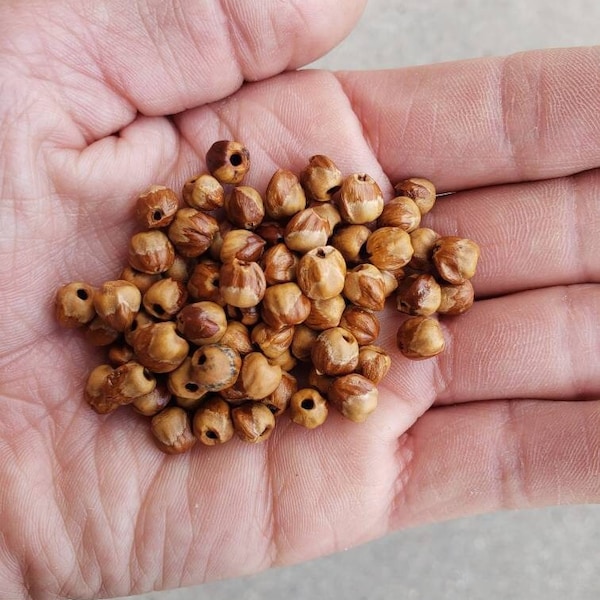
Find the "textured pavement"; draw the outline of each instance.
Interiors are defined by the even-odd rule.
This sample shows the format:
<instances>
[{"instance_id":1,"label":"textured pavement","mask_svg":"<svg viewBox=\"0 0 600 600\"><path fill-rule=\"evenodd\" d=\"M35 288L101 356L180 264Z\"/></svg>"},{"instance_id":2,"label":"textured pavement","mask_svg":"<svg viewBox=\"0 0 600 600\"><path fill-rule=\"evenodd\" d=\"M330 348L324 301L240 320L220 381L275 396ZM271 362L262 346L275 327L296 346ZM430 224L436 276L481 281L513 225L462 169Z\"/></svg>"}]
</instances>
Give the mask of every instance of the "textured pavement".
<instances>
[{"instance_id":1,"label":"textured pavement","mask_svg":"<svg viewBox=\"0 0 600 600\"><path fill-rule=\"evenodd\" d=\"M597 600L600 596L600 553L598 539L600 528L600 506L557 508L487 515L405 531L349 551L293 567L273 570L253 577L137 597L141 600L251 600L263 598L374 600ZM599 39L600 3L586 0L563 2L556 0L371 0L359 25L344 43L316 64L320 67L339 69L388 68L483 56L501 55L527 49L594 44Z\"/></svg>"}]
</instances>

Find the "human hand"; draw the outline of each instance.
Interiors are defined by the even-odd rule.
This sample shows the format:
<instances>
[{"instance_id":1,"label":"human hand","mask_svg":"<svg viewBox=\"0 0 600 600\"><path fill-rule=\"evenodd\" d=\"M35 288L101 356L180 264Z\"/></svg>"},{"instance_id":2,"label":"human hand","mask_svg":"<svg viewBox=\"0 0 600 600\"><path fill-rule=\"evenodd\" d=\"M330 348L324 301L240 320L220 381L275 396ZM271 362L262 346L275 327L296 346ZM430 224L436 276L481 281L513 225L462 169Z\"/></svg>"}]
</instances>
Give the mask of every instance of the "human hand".
<instances>
[{"instance_id":1,"label":"human hand","mask_svg":"<svg viewBox=\"0 0 600 600\"><path fill-rule=\"evenodd\" d=\"M5 309L0 316L0 490L0 589L13 596L78 597L121 595L239 575L340 550L408 525L495 509L598 500L600 368L598 226L600 148L595 88L599 50L540 52L515 57L377 73L291 72L237 89L244 80L259 80L312 60L342 36L357 15L342 2L306 2L287 13L284 3L221 4L189 2L107 2L41 2L35 5L4 5L0 10L0 71L3 84L0 104L0 292ZM300 170L312 153L330 154L345 173L364 169L391 194L390 183L412 174L430 177L441 191L467 190L440 201L426 223L443 233L465 235L479 241L483 254L474 284L479 298L470 312L447 324L448 350L434 361L409 362L392 349L398 313L384 314L381 341L394 355L394 368L380 388L380 406L365 424L355 425L334 413L323 427L310 433L282 419L270 441L254 447L238 442L170 458L155 451L146 423L127 411L99 418L81 401L82 382L99 358L75 335L58 329L50 310L57 285L77 278L99 283L119 273L131 227L132 201L140 190L157 181L177 188L199 168L208 145L223 137L243 140L253 153L250 183L262 190L275 167Z\"/></svg>"}]
</instances>

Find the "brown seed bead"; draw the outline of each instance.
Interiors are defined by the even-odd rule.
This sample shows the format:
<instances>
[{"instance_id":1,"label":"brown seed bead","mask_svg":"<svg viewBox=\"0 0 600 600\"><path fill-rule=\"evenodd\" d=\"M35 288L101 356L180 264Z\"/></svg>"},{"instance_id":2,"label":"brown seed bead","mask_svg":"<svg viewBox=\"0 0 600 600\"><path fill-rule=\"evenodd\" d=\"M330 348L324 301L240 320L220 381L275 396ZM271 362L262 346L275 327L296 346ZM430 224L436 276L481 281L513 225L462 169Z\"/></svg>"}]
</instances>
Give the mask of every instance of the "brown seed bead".
<instances>
[{"instance_id":1,"label":"brown seed bead","mask_svg":"<svg viewBox=\"0 0 600 600\"><path fill-rule=\"evenodd\" d=\"M178 210L168 230L168 237L175 247L181 256L190 258L197 257L204 253L210 247L219 228L218 224L215 218L208 214L189 207L185 207Z\"/></svg>"},{"instance_id":2,"label":"brown seed bead","mask_svg":"<svg viewBox=\"0 0 600 600\"><path fill-rule=\"evenodd\" d=\"M280 243L266 250L260 262L262 268L264 272L267 285L272 285L294 281L296 280L297 265L299 259L284 243Z\"/></svg>"},{"instance_id":3,"label":"brown seed bead","mask_svg":"<svg viewBox=\"0 0 600 600\"><path fill-rule=\"evenodd\" d=\"M151 286L146 292L143 297L143 304L146 311L152 316L161 320L167 320L173 318L181 309L186 304L188 293L184 283L176 281L171 278L162 279Z\"/></svg>"},{"instance_id":4,"label":"brown seed bead","mask_svg":"<svg viewBox=\"0 0 600 600\"><path fill-rule=\"evenodd\" d=\"M423 178L410 178L397 183L394 188L396 193L413 199L419 208L420 212L424 215L432 209L435 203L436 197L436 188L432 182Z\"/></svg>"},{"instance_id":5,"label":"brown seed bead","mask_svg":"<svg viewBox=\"0 0 600 600\"><path fill-rule=\"evenodd\" d=\"M408 277L401 281L399 285L396 297L397 305L398 310L407 314L415 316L429 316L433 314L438 310L441 300L441 290L440 286L432 275L428 274L416 274Z\"/></svg>"},{"instance_id":6,"label":"brown seed bead","mask_svg":"<svg viewBox=\"0 0 600 600\"><path fill-rule=\"evenodd\" d=\"M93 301L94 289L91 285L83 282L72 282L59 288L56 294L55 305L55 315L57 320L61 326L69 328L74 328L82 326L92 321L96 314Z\"/></svg>"},{"instance_id":7,"label":"brown seed bead","mask_svg":"<svg viewBox=\"0 0 600 600\"><path fill-rule=\"evenodd\" d=\"M220 261L220 252L222 245L223 241L223 237L230 231L234 229L233 225L228 221L228 220L224 219L219 222L219 227L213 238L213 240L209 248L208 253L211 258L216 261Z\"/></svg>"},{"instance_id":8,"label":"brown seed bead","mask_svg":"<svg viewBox=\"0 0 600 600\"><path fill-rule=\"evenodd\" d=\"M206 155L206 164L209 171L217 180L223 184L239 184L244 178L250 167L250 154L247 148L240 142L226 140L222 140L214 143L209 149Z\"/></svg>"},{"instance_id":9,"label":"brown seed bead","mask_svg":"<svg viewBox=\"0 0 600 600\"><path fill-rule=\"evenodd\" d=\"M329 201L340 188L343 178L342 173L331 159L324 155L315 155L310 158L307 166L302 172L300 176L300 180L303 187L311 199L319 201Z\"/></svg>"},{"instance_id":10,"label":"brown seed bead","mask_svg":"<svg viewBox=\"0 0 600 600\"><path fill-rule=\"evenodd\" d=\"M371 263L380 269L394 271L402 268L409 262L413 254L413 250L408 233L399 227L382 227L375 230L370 236L366 244L366 249Z\"/></svg>"},{"instance_id":11,"label":"brown seed bead","mask_svg":"<svg viewBox=\"0 0 600 600\"><path fill-rule=\"evenodd\" d=\"M246 394L241 385L241 383L238 379L235 384L228 388L223 389L218 392L219 397L223 398L227 402L232 406L238 405L249 400Z\"/></svg>"},{"instance_id":12,"label":"brown seed bead","mask_svg":"<svg viewBox=\"0 0 600 600\"><path fill-rule=\"evenodd\" d=\"M246 229L253 229L259 225L264 218L265 214L264 202L259 192L255 189L249 186L239 186L232 189L230 194L225 199L224 207L228 219L234 226Z\"/></svg>"},{"instance_id":13,"label":"brown seed bead","mask_svg":"<svg viewBox=\"0 0 600 600\"><path fill-rule=\"evenodd\" d=\"M316 213L322 217L325 218L329 226L329 235L331 235L336 227L342 222L342 218L338 209L331 202L324 202L314 201L309 208L313 208Z\"/></svg>"},{"instance_id":14,"label":"brown seed bead","mask_svg":"<svg viewBox=\"0 0 600 600\"><path fill-rule=\"evenodd\" d=\"M251 340L267 358L274 358L280 355L288 349L292 341L294 333L294 327L288 327L280 329L274 329L270 327L265 323L261 322L254 326L251 333Z\"/></svg>"},{"instance_id":15,"label":"brown seed bead","mask_svg":"<svg viewBox=\"0 0 600 600\"><path fill-rule=\"evenodd\" d=\"M206 300L214 302L224 307L225 303L221 295L220 287L220 264L209 260L203 260L196 265L193 270L187 283L187 289L190 297L196 300Z\"/></svg>"},{"instance_id":16,"label":"brown seed bead","mask_svg":"<svg viewBox=\"0 0 600 600\"><path fill-rule=\"evenodd\" d=\"M308 429L314 429L324 423L328 415L328 409L326 400L316 389L310 388L301 388L291 398L289 407L291 421Z\"/></svg>"},{"instance_id":17,"label":"brown seed bead","mask_svg":"<svg viewBox=\"0 0 600 600\"><path fill-rule=\"evenodd\" d=\"M120 333L111 327L101 318L97 316L85 327L84 334L84 338L90 345L98 347L108 346L114 343L120 337Z\"/></svg>"},{"instance_id":18,"label":"brown seed bead","mask_svg":"<svg viewBox=\"0 0 600 600\"><path fill-rule=\"evenodd\" d=\"M469 279L461 284L454 285L450 284L441 284L441 300L437 311L441 314L450 315L456 315L464 313L472 307L474 300L474 288Z\"/></svg>"},{"instance_id":19,"label":"brown seed bead","mask_svg":"<svg viewBox=\"0 0 600 600\"><path fill-rule=\"evenodd\" d=\"M233 407L231 411L234 426L234 430L240 439L246 442L253 443L262 442L269 438L275 426L275 418L273 414L266 405L259 402L247 402L239 406Z\"/></svg>"},{"instance_id":20,"label":"brown seed bead","mask_svg":"<svg viewBox=\"0 0 600 600\"><path fill-rule=\"evenodd\" d=\"M190 342L197 345L213 344L219 341L226 331L227 325L227 319L224 309L216 303L208 301L201 301L196 303L186 305L178 314L176 319L177 325L177 329L182 336Z\"/></svg>"},{"instance_id":21,"label":"brown seed bead","mask_svg":"<svg viewBox=\"0 0 600 600\"><path fill-rule=\"evenodd\" d=\"M408 232L412 232L419 227L422 215L416 203L410 198L403 196L399 196L390 200L385 206L378 220L378 227L383 227L387 226L398 227Z\"/></svg>"},{"instance_id":22,"label":"brown seed bead","mask_svg":"<svg viewBox=\"0 0 600 600\"><path fill-rule=\"evenodd\" d=\"M201 400L209 391L199 383L192 369L192 357L187 357L178 368L168 374L167 385L168 389L176 398L177 403L184 408L194 408L199 404Z\"/></svg>"},{"instance_id":23,"label":"brown seed bead","mask_svg":"<svg viewBox=\"0 0 600 600\"><path fill-rule=\"evenodd\" d=\"M284 235L285 227L280 223L269 221L262 221L254 230L255 233L265 240L267 248L271 247L284 242Z\"/></svg>"},{"instance_id":24,"label":"brown seed bead","mask_svg":"<svg viewBox=\"0 0 600 600\"><path fill-rule=\"evenodd\" d=\"M313 208L308 208L299 212L291 218L286 226L284 236L285 242L289 249L300 253L304 253L318 247L326 245L330 233L329 224L327 220L316 212Z\"/></svg>"},{"instance_id":25,"label":"brown seed bead","mask_svg":"<svg viewBox=\"0 0 600 600\"><path fill-rule=\"evenodd\" d=\"M107 414L117 409L121 405L112 399L107 398L105 391L105 386L108 376L112 373L113 369L110 365L103 364L96 367L89 373L86 385L84 391L84 397L86 401L95 412L99 414Z\"/></svg>"},{"instance_id":26,"label":"brown seed bead","mask_svg":"<svg viewBox=\"0 0 600 600\"><path fill-rule=\"evenodd\" d=\"M158 448L163 452L170 455L183 453L191 449L197 441L197 438L193 435L189 418L185 410L179 407L168 407L163 410L154 416L151 421L151 432Z\"/></svg>"},{"instance_id":27,"label":"brown seed bead","mask_svg":"<svg viewBox=\"0 0 600 600\"><path fill-rule=\"evenodd\" d=\"M374 383L367 378L357 373L353 373L336 378L332 383L329 389L328 398L331 404L345 417L354 422L360 423L365 421L372 412L376 409L378 401L378 391Z\"/></svg>"},{"instance_id":28,"label":"brown seed bead","mask_svg":"<svg viewBox=\"0 0 600 600\"><path fill-rule=\"evenodd\" d=\"M143 295L150 286L161 279L161 273L150 274L139 271L127 265L121 272L119 276L119 279L127 281L137 287Z\"/></svg>"},{"instance_id":29,"label":"brown seed bead","mask_svg":"<svg viewBox=\"0 0 600 600\"><path fill-rule=\"evenodd\" d=\"M108 400L121 404L129 404L136 398L150 393L156 386L156 379L146 368L136 361L131 361L114 369L107 377L104 387L104 394Z\"/></svg>"},{"instance_id":30,"label":"brown seed bead","mask_svg":"<svg viewBox=\"0 0 600 600\"><path fill-rule=\"evenodd\" d=\"M171 321L152 324L139 330L134 339L134 346L135 354L139 363L156 373L165 373L175 370L184 360L188 356L189 344L177 332L175 323Z\"/></svg>"},{"instance_id":31,"label":"brown seed bead","mask_svg":"<svg viewBox=\"0 0 600 600\"><path fill-rule=\"evenodd\" d=\"M265 210L267 215L273 219L286 219L292 216L306 207L306 199L304 191L300 184L298 177L291 171L284 169L279 169L273 175L267 186L265 196Z\"/></svg>"},{"instance_id":32,"label":"brown seed bead","mask_svg":"<svg viewBox=\"0 0 600 600\"><path fill-rule=\"evenodd\" d=\"M322 246L309 251L300 258L297 267L297 281L298 285L306 296L311 299L325 300L341 294L344 288L346 272L346 264L341 253L332 246Z\"/></svg>"},{"instance_id":33,"label":"brown seed bead","mask_svg":"<svg viewBox=\"0 0 600 600\"><path fill-rule=\"evenodd\" d=\"M161 273L170 268L174 261L175 253L173 246L165 233L157 230L153 230L136 233L130 240L128 254L130 266L135 269L144 273L151 274Z\"/></svg>"},{"instance_id":34,"label":"brown seed bead","mask_svg":"<svg viewBox=\"0 0 600 600\"><path fill-rule=\"evenodd\" d=\"M340 327L336 327L324 331L320 333L316 340L311 353L311 357L313 365L319 372L332 376L346 374L352 372L356 367L358 363L359 347L356 338L348 331Z\"/></svg>"},{"instance_id":35,"label":"brown seed bead","mask_svg":"<svg viewBox=\"0 0 600 600\"><path fill-rule=\"evenodd\" d=\"M244 261L258 261L262 255L265 244L264 240L253 232L242 229L235 229L225 234L221 248L220 255L220 259L222 263L230 262L234 259L238 259Z\"/></svg>"},{"instance_id":36,"label":"brown seed bead","mask_svg":"<svg viewBox=\"0 0 600 600\"><path fill-rule=\"evenodd\" d=\"M440 238L440 234L429 228L418 228L410 233L411 242L414 252L412 257L408 264L409 267L415 269L423 271L429 271L433 268L432 259L432 252L435 244Z\"/></svg>"},{"instance_id":37,"label":"brown seed bead","mask_svg":"<svg viewBox=\"0 0 600 600\"><path fill-rule=\"evenodd\" d=\"M290 349L293 355L298 359L304 362L309 362L311 359L311 352L319 332L310 328L304 324L300 324L295 327L293 340Z\"/></svg>"},{"instance_id":38,"label":"brown seed bead","mask_svg":"<svg viewBox=\"0 0 600 600\"><path fill-rule=\"evenodd\" d=\"M444 336L438 320L433 317L427 317L418 316L409 318L402 323L398 329L397 334L397 345L402 354L408 358L418 360L432 357L440 353L444 350L445 344Z\"/></svg>"},{"instance_id":39,"label":"brown seed bead","mask_svg":"<svg viewBox=\"0 0 600 600\"><path fill-rule=\"evenodd\" d=\"M366 243L371 234L371 230L365 225L347 225L338 229L330 241L331 245L337 249L348 263L360 263L366 261L368 257L366 250Z\"/></svg>"},{"instance_id":40,"label":"brown seed bead","mask_svg":"<svg viewBox=\"0 0 600 600\"><path fill-rule=\"evenodd\" d=\"M237 380L242 364L242 359L238 353L232 348L219 344L208 344L197 349L192 356L190 368L195 381L196 381L209 392L216 392L227 388L233 385Z\"/></svg>"},{"instance_id":41,"label":"brown seed bead","mask_svg":"<svg viewBox=\"0 0 600 600\"><path fill-rule=\"evenodd\" d=\"M99 317L104 320L107 325L117 331L122 332L130 326L140 308L142 296L138 288L132 284L123 280L107 281L99 287L94 294L93 301L96 312Z\"/></svg>"},{"instance_id":42,"label":"brown seed bead","mask_svg":"<svg viewBox=\"0 0 600 600\"><path fill-rule=\"evenodd\" d=\"M356 339L359 346L372 344L378 338L380 331L380 323L376 314L371 310L350 304L343 312L339 325L351 333Z\"/></svg>"},{"instance_id":43,"label":"brown seed bead","mask_svg":"<svg viewBox=\"0 0 600 600\"><path fill-rule=\"evenodd\" d=\"M178 208L179 201L175 192L167 187L159 185L153 185L145 192L139 196L136 205L136 217L139 224L143 227L150 229L165 227L170 224Z\"/></svg>"},{"instance_id":44,"label":"brown seed bead","mask_svg":"<svg viewBox=\"0 0 600 600\"><path fill-rule=\"evenodd\" d=\"M381 347L373 345L369 345L360 347L359 354L359 360L356 368L356 372L366 377L376 385L380 383L389 371L391 364L391 358L387 352Z\"/></svg>"},{"instance_id":45,"label":"brown seed bead","mask_svg":"<svg viewBox=\"0 0 600 600\"><path fill-rule=\"evenodd\" d=\"M164 276L172 279L179 282L187 283L191 273L191 268L189 260L182 257L178 255L176 255L173 263L169 269L164 272Z\"/></svg>"},{"instance_id":46,"label":"brown seed bead","mask_svg":"<svg viewBox=\"0 0 600 600\"><path fill-rule=\"evenodd\" d=\"M383 310L385 304L386 294L386 284L385 279L380 270L372 264L365 264L358 266L347 272L343 295L351 302L359 306L373 310Z\"/></svg>"},{"instance_id":47,"label":"brown seed bead","mask_svg":"<svg viewBox=\"0 0 600 600\"><path fill-rule=\"evenodd\" d=\"M363 224L376 221L382 212L384 205L384 201L383 194L380 187L371 176L363 173L360 174L356 173L345 178L342 184L337 204L342 220L347 223L354 224Z\"/></svg>"},{"instance_id":48,"label":"brown seed bead","mask_svg":"<svg viewBox=\"0 0 600 600\"><path fill-rule=\"evenodd\" d=\"M283 353L273 358L268 358L269 365L278 366L282 369L282 372L290 372L297 366L298 362L289 349L286 349Z\"/></svg>"},{"instance_id":49,"label":"brown seed bead","mask_svg":"<svg viewBox=\"0 0 600 600\"><path fill-rule=\"evenodd\" d=\"M211 211L222 207L224 203L224 191L223 187L216 178L207 173L202 173L187 180L184 185L182 191L182 196L187 205L198 210L205 211Z\"/></svg>"},{"instance_id":50,"label":"brown seed bead","mask_svg":"<svg viewBox=\"0 0 600 600\"><path fill-rule=\"evenodd\" d=\"M311 309L309 314L303 324L315 330L320 331L338 326L346 306L343 296L339 294L331 298L324 300L311 300Z\"/></svg>"},{"instance_id":51,"label":"brown seed bead","mask_svg":"<svg viewBox=\"0 0 600 600\"><path fill-rule=\"evenodd\" d=\"M256 262L241 261L235 258L232 262L223 264L220 271L220 288L221 294L225 302L232 306L240 308L247 308L257 306L263 298L266 288L266 282L264 273L260 267Z\"/></svg>"},{"instance_id":52,"label":"brown seed bead","mask_svg":"<svg viewBox=\"0 0 600 600\"><path fill-rule=\"evenodd\" d=\"M323 396L327 397L328 392L331 385L335 379L335 377L326 375L318 372L313 366L309 371L308 378L308 384L312 387L319 391Z\"/></svg>"},{"instance_id":53,"label":"brown seed bead","mask_svg":"<svg viewBox=\"0 0 600 600\"><path fill-rule=\"evenodd\" d=\"M480 252L479 246L472 240L451 236L446 236L440 238L434 245L432 253L432 260L440 276L449 283L454 284L460 284L474 276Z\"/></svg>"},{"instance_id":54,"label":"brown seed bead","mask_svg":"<svg viewBox=\"0 0 600 600\"><path fill-rule=\"evenodd\" d=\"M230 305L226 305L226 311L229 318L238 321L247 327L251 327L257 324L260 320L260 314L258 306L243 308L234 307Z\"/></svg>"},{"instance_id":55,"label":"brown seed bead","mask_svg":"<svg viewBox=\"0 0 600 600\"><path fill-rule=\"evenodd\" d=\"M136 315L132 323L129 328L125 330L124 335L125 340L130 346L134 345L135 338L140 330L145 327L151 324L155 323L155 320L148 315L145 311L139 311Z\"/></svg>"},{"instance_id":56,"label":"brown seed bead","mask_svg":"<svg viewBox=\"0 0 600 600\"><path fill-rule=\"evenodd\" d=\"M134 411L145 416L153 416L165 408L171 400L171 394L166 385L164 384L157 384L154 390L148 394L134 399L131 405Z\"/></svg>"},{"instance_id":57,"label":"brown seed bead","mask_svg":"<svg viewBox=\"0 0 600 600\"><path fill-rule=\"evenodd\" d=\"M234 435L233 423L229 404L217 396L205 399L195 412L193 419L193 432L197 439L204 445L211 446L222 444L230 440Z\"/></svg>"},{"instance_id":58,"label":"brown seed bead","mask_svg":"<svg viewBox=\"0 0 600 600\"><path fill-rule=\"evenodd\" d=\"M280 383L282 376L282 371L280 367L276 365L271 365L263 354L258 352L253 352L243 357L239 378L239 382L247 397L254 400L259 400L266 397L274 391Z\"/></svg>"},{"instance_id":59,"label":"brown seed bead","mask_svg":"<svg viewBox=\"0 0 600 600\"><path fill-rule=\"evenodd\" d=\"M397 290L400 281L405 278L405 274L404 269L399 269L394 272L385 270L380 271L383 277L384 281L384 292L387 299L393 292Z\"/></svg>"},{"instance_id":60,"label":"brown seed bead","mask_svg":"<svg viewBox=\"0 0 600 600\"><path fill-rule=\"evenodd\" d=\"M303 294L301 288L295 283L289 282L271 286L267 288L263 298L261 315L264 322L274 329L280 329L288 326L300 324L308 317L311 307L310 300Z\"/></svg>"},{"instance_id":61,"label":"brown seed bead","mask_svg":"<svg viewBox=\"0 0 600 600\"><path fill-rule=\"evenodd\" d=\"M278 386L271 394L260 400L260 402L266 405L276 417L281 415L288 408L291 397L296 391L298 386L297 379L291 374L283 371L281 380Z\"/></svg>"},{"instance_id":62,"label":"brown seed bead","mask_svg":"<svg viewBox=\"0 0 600 600\"><path fill-rule=\"evenodd\" d=\"M242 356L243 356L255 350L251 340L249 329L245 325L238 321L229 321L225 332L220 341L221 344L229 347L235 350Z\"/></svg>"},{"instance_id":63,"label":"brown seed bead","mask_svg":"<svg viewBox=\"0 0 600 600\"><path fill-rule=\"evenodd\" d=\"M109 348L108 353L108 360L110 364L116 367L126 363L134 359L134 351L128 344L124 343L115 343Z\"/></svg>"}]
</instances>

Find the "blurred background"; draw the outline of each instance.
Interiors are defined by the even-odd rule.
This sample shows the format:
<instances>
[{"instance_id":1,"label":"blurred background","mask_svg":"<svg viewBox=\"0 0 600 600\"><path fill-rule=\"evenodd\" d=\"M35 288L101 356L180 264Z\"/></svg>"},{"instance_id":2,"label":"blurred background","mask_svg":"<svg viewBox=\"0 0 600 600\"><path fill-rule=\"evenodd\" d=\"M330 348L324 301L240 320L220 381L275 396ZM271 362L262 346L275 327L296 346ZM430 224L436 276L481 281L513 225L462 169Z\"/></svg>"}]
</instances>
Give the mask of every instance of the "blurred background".
<instances>
[{"instance_id":1,"label":"blurred background","mask_svg":"<svg viewBox=\"0 0 600 600\"><path fill-rule=\"evenodd\" d=\"M293 567L277 569L252 577L209 584L198 587L139 596L136 600L244 600L289 598L295 600L453 600L597 600L600 596L600 506L577 506L487 515L400 532L383 539L346 552ZM593 44L599 42L600 2L588 0L430 0L370 0L362 19L352 34L331 53L311 66L330 69L380 69L505 54L529 49Z\"/></svg>"}]
</instances>

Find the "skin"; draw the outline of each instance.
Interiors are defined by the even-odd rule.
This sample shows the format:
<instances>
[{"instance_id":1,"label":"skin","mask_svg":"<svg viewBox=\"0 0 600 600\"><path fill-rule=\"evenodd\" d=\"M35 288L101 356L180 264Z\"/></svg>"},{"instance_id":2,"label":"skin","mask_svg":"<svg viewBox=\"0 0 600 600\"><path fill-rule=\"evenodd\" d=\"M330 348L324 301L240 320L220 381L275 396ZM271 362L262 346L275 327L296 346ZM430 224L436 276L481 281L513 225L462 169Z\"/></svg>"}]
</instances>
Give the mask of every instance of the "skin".
<instances>
[{"instance_id":1,"label":"skin","mask_svg":"<svg viewBox=\"0 0 600 600\"><path fill-rule=\"evenodd\" d=\"M288 72L322 54L348 32L360 12L360 3L314 0L299 2L170 1L5 0L0 7L0 319L0 586L10 598L107 597L198 583L297 562L359 544L395 529L485 511L600 500L600 286L600 209L600 101L596 92L600 49L555 50L380 73ZM52 317L53 294L59 284L82 279L97 285L122 269L137 194L154 182L180 189L185 179L200 169L208 146L217 139L240 139L251 149L253 164L247 183L263 189L277 167L299 171L315 152L330 155L344 173L369 172L391 198L391 183L414 174L432 179L441 191L459 192L439 202L423 224L446 234L473 237L483 250L475 283L477 300L471 312L445 322L448 350L435 360L410 362L393 349L398 314L385 312L379 342L393 354L392 370L382 385L379 407L365 424L351 423L333 412L324 427L308 432L284 419L266 444L248 445L236 439L221 448L198 448L183 457L162 455L151 443L147 421L127 409L101 418L82 403L82 388L87 372L101 360L77 335L59 328Z\"/></svg>"}]
</instances>

